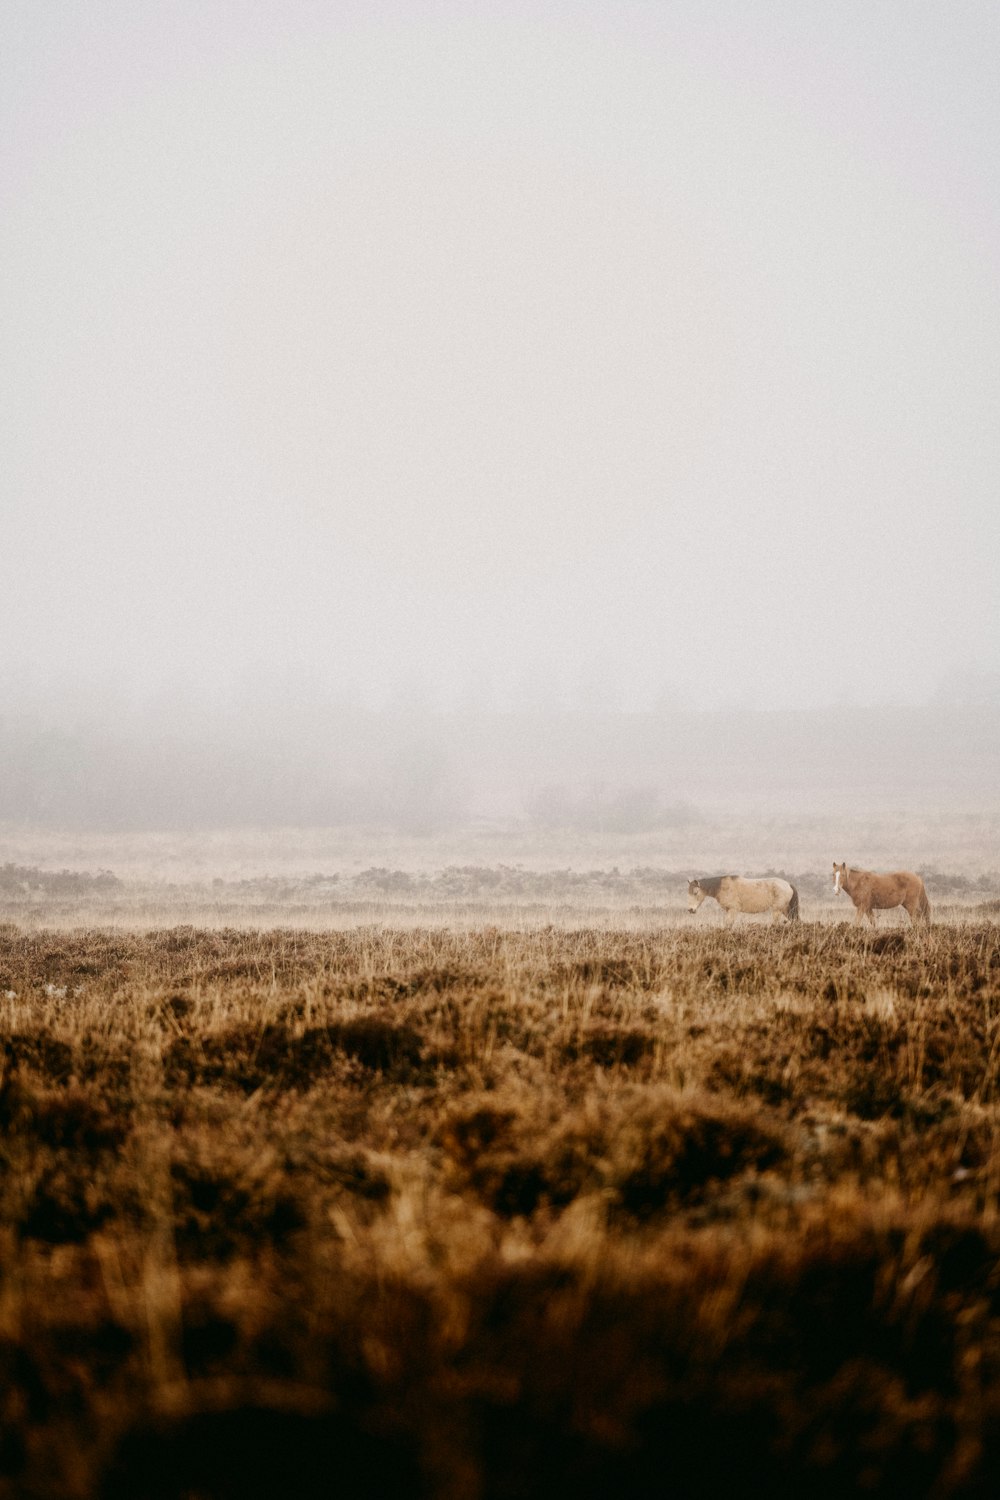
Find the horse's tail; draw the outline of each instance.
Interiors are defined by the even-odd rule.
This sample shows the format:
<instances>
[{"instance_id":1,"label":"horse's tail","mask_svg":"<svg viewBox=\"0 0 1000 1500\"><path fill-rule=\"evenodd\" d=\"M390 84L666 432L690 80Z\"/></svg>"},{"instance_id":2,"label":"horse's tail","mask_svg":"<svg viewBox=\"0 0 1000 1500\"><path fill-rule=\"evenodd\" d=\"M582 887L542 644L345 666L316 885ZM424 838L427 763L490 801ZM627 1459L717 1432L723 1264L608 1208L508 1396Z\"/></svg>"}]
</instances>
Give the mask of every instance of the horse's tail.
<instances>
[{"instance_id":1,"label":"horse's tail","mask_svg":"<svg viewBox=\"0 0 1000 1500\"><path fill-rule=\"evenodd\" d=\"M799 896L796 888L792 886L792 893L791 898L786 909L786 915L789 921L797 921L800 919L799 906Z\"/></svg>"},{"instance_id":2,"label":"horse's tail","mask_svg":"<svg viewBox=\"0 0 1000 1500\"><path fill-rule=\"evenodd\" d=\"M921 920L930 922L931 918L931 909L927 893L922 881L921 881L917 907L917 913Z\"/></svg>"}]
</instances>

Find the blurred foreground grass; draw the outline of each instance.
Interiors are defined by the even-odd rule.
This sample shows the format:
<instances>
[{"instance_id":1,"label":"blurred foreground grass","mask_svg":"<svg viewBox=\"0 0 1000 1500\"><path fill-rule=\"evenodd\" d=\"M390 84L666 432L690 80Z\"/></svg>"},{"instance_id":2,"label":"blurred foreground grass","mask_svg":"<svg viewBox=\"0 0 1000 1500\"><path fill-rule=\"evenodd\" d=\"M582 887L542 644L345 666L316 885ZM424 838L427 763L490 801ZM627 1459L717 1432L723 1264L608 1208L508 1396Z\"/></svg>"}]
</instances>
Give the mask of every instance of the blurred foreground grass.
<instances>
[{"instance_id":1,"label":"blurred foreground grass","mask_svg":"<svg viewBox=\"0 0 1000 1500\"><path fill-rule=\"evenodd\" d=\"M141 933L0 929L0 1492L21 1496L118 1496L425 1495L446 1500L552 1495L749 1494L992 1496L1000 1482L1000 928L973 918L919 932L825 926L602 930L365 928L347 932L170 929Z\"/></svg>"}]
</instances>

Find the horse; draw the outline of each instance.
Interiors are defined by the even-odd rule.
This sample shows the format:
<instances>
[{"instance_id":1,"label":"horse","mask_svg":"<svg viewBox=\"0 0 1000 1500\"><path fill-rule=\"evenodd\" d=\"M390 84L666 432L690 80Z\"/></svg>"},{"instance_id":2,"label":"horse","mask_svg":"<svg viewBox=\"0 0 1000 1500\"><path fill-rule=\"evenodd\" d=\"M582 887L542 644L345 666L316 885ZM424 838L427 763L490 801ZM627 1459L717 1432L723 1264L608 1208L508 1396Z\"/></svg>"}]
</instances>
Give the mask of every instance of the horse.
<instances>
[{"instance_id":1,"label":"horse","mask_svg":"<svg viewBox=\"0 0 1000 1500\"><path fill-rule=\"evenodd\" d=\"M843 890L849 895L856 909L855 922L861 922L867 917L875 926L874 909L881 910L904 906L912 923L931 921L931 909L923 881L919 875L904 870L885 874L851 868L845 863L833 863L833 881L835 893Z\"/></svg>"},{"instance_id":2,"label":"horse","mask_svg":"<svg viewBox=\"0 0 1000 1500\"><path fill-rule=\"evenodd\" d=\"M723 909L727 924L739 913L770 913L770 920L780 913L789 921L799 921L799 900L797 890L788 881L778 878L754 879L732 875L693 878L688 884L689 912L693 914L697 911L706 897L714 897Z\"/></svg>"}]
</instances>

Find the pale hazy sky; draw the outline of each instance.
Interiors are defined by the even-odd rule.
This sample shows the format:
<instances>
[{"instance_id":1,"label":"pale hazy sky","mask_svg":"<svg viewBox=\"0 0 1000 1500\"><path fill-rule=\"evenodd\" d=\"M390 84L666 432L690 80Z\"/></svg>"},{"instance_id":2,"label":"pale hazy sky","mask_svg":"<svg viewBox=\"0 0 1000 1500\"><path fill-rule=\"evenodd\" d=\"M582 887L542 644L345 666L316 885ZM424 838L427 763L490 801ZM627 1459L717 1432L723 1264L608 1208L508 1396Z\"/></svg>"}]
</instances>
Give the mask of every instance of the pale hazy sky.
<instances>
[{"instance_id":1,"label":"pale hazy sky","mask_svg":"<svg viewBox=\"0 0 1000 1500\"><path fill-rule=\"evenodd\" d=\"M1000 535L1000 7L992 0L685 0L681 3L343 4L304 0L5 0L0 16L0 309L2 328L0 686L219 692L284 678L322 693L351 683L376 700L418 682L444 697L648 700L664 689L693 704L922 701L948 673L1000 667L997 576Z\"/></svg>"}]
</instances>

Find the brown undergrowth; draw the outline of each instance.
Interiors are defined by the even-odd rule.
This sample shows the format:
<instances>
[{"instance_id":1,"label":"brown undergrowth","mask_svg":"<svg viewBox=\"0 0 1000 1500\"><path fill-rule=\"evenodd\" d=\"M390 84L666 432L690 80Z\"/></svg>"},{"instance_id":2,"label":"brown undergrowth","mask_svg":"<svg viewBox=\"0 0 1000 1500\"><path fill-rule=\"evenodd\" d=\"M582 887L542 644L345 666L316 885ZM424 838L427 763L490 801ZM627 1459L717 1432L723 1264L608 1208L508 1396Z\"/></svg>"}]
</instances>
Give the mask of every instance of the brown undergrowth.
<instances>
[{"instance_id":1,"label":"brown undergrowth","mask_svg":"<svg viewBox=\"0 0 1000 1500\"><path fill-rule=\"evenodd\" d=\"M994 1494L1000 1474L1000 947L995 924L875 932L803 924L798 928L607 931L157 931L141 934L0 931L0 1493L29 1497L264 1496L333 1492L472 1500L571 1493L582 1497L772 1493L970 1496Z\"/></svg>"}]
</instances>

